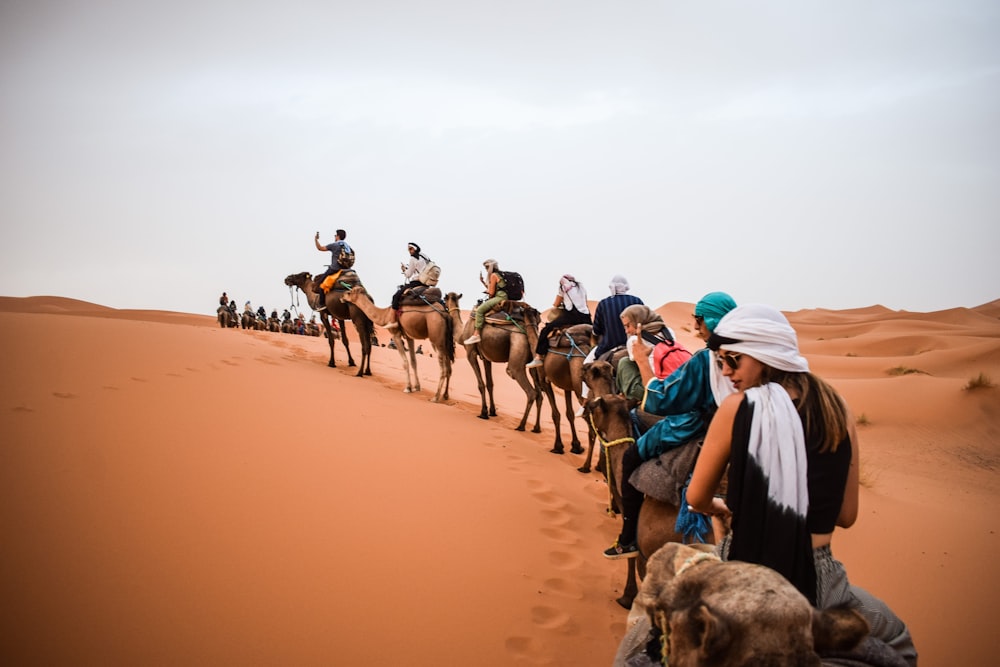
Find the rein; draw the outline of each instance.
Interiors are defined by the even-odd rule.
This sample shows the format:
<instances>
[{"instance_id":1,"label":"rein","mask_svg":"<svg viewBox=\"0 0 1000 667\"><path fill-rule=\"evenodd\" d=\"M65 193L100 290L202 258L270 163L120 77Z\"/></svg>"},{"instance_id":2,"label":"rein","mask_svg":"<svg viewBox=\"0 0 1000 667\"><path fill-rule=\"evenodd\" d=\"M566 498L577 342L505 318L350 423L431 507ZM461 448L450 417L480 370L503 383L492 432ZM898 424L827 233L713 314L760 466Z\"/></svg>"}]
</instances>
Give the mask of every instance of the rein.
<instances>
[{"instance_id":1,"label":"rein","mask_svg":"<svg viewBox=\"0 0 1000 667\"><path fill-rule=\"evenodd\" d=\"M614 475L612 466L610 464L609 449L622 444L632 444L636 442L635 437L624 437L611 441L606 440L602 432L597 428L593 418L593 414L589 413L590 426L601 444L605 454L606 468L608 479L608 488L609 500L607 512L610 516L614 517L614 502L613 495Z\"/></svg>"},{"instance_id":2,"label":"rein","mask_svg":"<svg viewBox=\"0 0 1000 667\"><path fill-rule=\"evenodd\" d=\"M575 356L586 358L587 354L583 352L581 348L577 345L574 339L565 330L561 333L569 340L570 346L570 350L568 353L556 352L554 353L565 357L569 360ZM552 352L550 347L550 352Z\"/></svg>"},{"instance_id":3,"label":"rein","mask_svg":"<svg viewBox=\"0 0 1000 667\"><path fill-rule=\"evenodd\" d=\"M669 620L666 613L661 610L657 610L655 614L655 622L661 633L660 641L661 645L661 664L667 667L670 648L670 631ZM687 558L675 572L674 578L680 577L683 573L692 567L706 561L712 561L721 562L720 557L711 552L700 552Z\"/></svg>"}]
</instances>

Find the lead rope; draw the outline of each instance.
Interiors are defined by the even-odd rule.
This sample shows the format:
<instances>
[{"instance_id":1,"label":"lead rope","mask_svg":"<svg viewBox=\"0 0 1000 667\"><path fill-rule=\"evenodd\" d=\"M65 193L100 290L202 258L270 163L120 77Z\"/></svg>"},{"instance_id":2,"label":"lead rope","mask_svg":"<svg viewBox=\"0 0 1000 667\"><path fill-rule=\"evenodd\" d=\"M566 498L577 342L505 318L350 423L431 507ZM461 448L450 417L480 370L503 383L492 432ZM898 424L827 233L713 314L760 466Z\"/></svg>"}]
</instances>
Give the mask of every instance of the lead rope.
<instances>
[{"instance_id":1,"label":"lead rope","mask_svg":"<svg viewBox=\"0 0 1000 667\"><path fill-rule=\"evenodd\" d=\"M668 659L670 648L670 631L669 620L666 613L662 610L658 609L655 613L656 624L661 633L660 641L661 647L661 664L668 667ZM684 560L683 564L677 570L674 576L675 579L680 576L688 569L702 562L709 561L721 561L720 557L712 552L700 552Z\"/></svg>"},{"instance_id":2,"label":"lead rope","mask_svg":"<svg viewBox=\"0 0 1000 667\"><path fill-rule=\"evenodd\" d=\"M607 441L594 422L592 412L589 416L591 427L602 446L605 456L605 466L608 478L608 491L609 499L607 511L608 515L615 516L614 507L613 487L614 481L613 467L610 464L610 448L616 446L623 444L636 442L635 437L624 437L611 441Z\"/></svg>"}]
</instances>

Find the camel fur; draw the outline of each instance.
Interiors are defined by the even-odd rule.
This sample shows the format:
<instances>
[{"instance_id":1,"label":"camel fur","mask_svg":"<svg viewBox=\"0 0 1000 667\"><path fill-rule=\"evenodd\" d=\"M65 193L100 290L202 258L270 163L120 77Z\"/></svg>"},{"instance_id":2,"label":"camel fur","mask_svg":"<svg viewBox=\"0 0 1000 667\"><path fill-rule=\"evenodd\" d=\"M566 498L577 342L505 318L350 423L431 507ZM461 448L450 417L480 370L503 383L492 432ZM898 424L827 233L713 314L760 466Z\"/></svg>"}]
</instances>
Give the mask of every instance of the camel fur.
<instances>
[{"instance_id":1,"label":"camel fur","mask_svg":"<svg viewBox=\"0 0 1000 667\"><path fill-rule=\"evenodd\" d=\"M775 571L760 565L734 561L724 562L704 550L677 543L668 543L650 557L647 574L636 600L636 608L641 614L622 641L614 664L660 664L654 654L662 647L667 653L664 663L676 667L744 667L757 666L820 667L823 653L850 651L869 634L868 624L857 611L842 609L816 610L794 586Z\"/></svg>"}]
</instances>

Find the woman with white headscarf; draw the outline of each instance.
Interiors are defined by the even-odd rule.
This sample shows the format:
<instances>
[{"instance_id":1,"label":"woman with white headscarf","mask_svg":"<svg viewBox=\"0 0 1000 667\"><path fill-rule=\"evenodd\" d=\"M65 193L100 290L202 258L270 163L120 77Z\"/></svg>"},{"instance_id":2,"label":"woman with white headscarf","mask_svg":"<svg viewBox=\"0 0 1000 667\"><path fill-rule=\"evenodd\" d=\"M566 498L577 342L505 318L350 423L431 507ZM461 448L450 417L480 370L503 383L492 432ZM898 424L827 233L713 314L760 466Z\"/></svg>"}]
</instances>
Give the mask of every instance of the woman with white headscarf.
<instances>
[{"instance_id":1,"label":"woman with white headscarf","mask_svg":"<svg viewBox=\"0 0 1000 667\"><path fill-rule=\"evenodd\" d=\"M848 582L843 565L832 557L831 544L835 527L851 527L859 514L858 438L848 406L832 387L809 371L808 361L799 353L796 333L782 313L768 305L748 304L733 309L720 321L708 343L718 351L717 365L738 391L721 402L709 428L686 495L691 510L731 520L731 531L717 548L723 558L761 564L780 572L818 608L846 605L860 612L870 623L873 635L889 644L910 664L916 665L916 651L906 625L880 600ZM728 490L725 500L714 495L728 468Z\"/></svg>"},{"instance_id":2,"label":"woman with white headscarf","mask_svg":"<svg viewBox=\"0 0 1000 667\"><path fill-rule=\"evenodd\" d=\"M585 288L570 274L564 274L559 281L559 288L552 307L558 310L559 314L544 326L539 335L534 358L526 364L527 369L542 366L549 347L548 335L552 330L577 324L592 324Z\"/></svg>"}]
</instances>

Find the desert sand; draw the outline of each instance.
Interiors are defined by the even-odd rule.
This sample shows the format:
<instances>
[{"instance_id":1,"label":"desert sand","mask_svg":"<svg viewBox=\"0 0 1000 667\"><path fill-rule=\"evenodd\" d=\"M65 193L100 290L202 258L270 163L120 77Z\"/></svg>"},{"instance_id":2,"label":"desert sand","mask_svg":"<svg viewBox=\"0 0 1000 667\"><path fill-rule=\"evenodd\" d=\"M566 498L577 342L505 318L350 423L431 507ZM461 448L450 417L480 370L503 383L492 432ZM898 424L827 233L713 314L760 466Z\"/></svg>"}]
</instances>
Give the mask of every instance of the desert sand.
<instances>
[{"instance_id":1,"label":"desert sand","mask_svg":"<svg viewBox=\"0 0 1000 667\"><path fill-rule=\"evenodd\" d=\"M0 298L0 353L4 379L0 395L0 527L3 539L1 663L6 664L196 665L241 664L326 665L609 665L625 628L627 612L615 603L625 581L625 564L600 555L616 536L620 521L606 515L607 487L599 473L577 473L582 456L549 454L554 429L545 404L540 434L514 431L525 399L501 366L495 369L499 418L481 421L475 379L460 349L446 404L429 403L437 381L437 359L419 356L422 391L407 395L399 355L383 346L373 352L372 377L356 377L338 340L338 368L328 368L326 339L219 328L212 315L120 310L58 297ZM834 549L853 581L886 600L910 626L924 666L996 664L1000 641L995 629L1000 551L1000 309L997 303L923 314L874 307L842 311L817 309L788 313L812 368L842 391L861 423L862 513L857 525L834 536ZM692 350L701 346L691 331L691 303L668 303L658 310ZM965 388L982 373L994 386ZM361 358L356 332L348 325L354 356Z\"/></svg>"}]
</instances>

